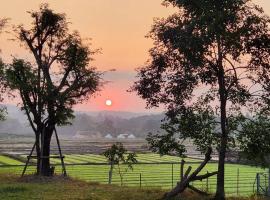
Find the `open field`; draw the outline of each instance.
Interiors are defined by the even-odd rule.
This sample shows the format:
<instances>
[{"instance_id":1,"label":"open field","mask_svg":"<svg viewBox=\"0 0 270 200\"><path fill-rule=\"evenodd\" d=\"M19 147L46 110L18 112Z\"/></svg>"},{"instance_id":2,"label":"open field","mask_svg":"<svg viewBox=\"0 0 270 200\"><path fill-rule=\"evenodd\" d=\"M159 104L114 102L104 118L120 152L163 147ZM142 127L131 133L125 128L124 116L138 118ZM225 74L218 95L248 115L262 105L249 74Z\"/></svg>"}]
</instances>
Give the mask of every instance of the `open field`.
<instances>
[{"instance_id":1,"label":"open field","mask_svg":"<svg viewBox=\"0 0 270 200\"><path fill-rule=\"evenodd\" d=\"M156 187L167 190L173 187L179 181L180 173L180 160L178 157L170 156L165 156L161 157L156 154L138 154L138 158L139 164L134 165L134 170L124 174L124 186L144 187ZM108 183L108 177L109 167L106 163L106 159L102 155L86 154L82 155L78 154L73 154L71 155L66 155L65 162L67 165L67 171L69 176L83 181L91 182ZM266 170L249 166L233 164L226 164L226 194L232 196L249 196L253 194L256 189L255 178L257 172L264 172ZM23 167L23 163L15 159L5 156L0 156L0 173L17 174L21 174ZM194 185L203 190L211 192L215 191L216 178L213 177L208 180L195 182ZM217 170L217 163L209 163L202 173L211 172ZM186 168L190 165L195 169L200 160L187 158L186 160ZM120 185L120 178L115 167L113 174L113 184ZM56 165L56 172L61 173L60 161L56 159L52 159L52 163ZM34 173L34 167L32 166L27 169L28 174ZM22 161L27 157L19 154L18 159ZM4 165L14 165L8 167Z\"/></svg>"}]
</instances>

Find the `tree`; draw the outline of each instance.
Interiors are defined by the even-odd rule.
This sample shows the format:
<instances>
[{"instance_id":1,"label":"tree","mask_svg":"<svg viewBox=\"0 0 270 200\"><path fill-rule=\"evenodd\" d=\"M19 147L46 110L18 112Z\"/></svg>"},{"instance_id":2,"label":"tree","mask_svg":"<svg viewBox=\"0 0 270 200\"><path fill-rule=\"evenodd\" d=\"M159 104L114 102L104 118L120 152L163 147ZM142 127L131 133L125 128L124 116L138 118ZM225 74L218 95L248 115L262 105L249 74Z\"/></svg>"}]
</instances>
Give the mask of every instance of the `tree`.
<instances>
[{"instance_id":1,"label":"tree","mask_svg":"<svg viewBox=\"0 0 270 200\"><path fill-rule=\"evenodd\" d=\"M6 90L4 78L4 63L0 57L0 89L1 93L4 93ZM0 121L2 121L6 119L7 112L6 107L5 107L1 105L0 110ZM7 18L2 18L4 19L0 19L0 34L1 34L3 29L4 29L7 24L8 20ZM2 102L3 98L4 97L0 96L0 102ZM0 51L1 53L1 48Z\"/></svg>"},{"instance_id":2,"label":"tree","mask_svg":"<svg viewBox=\"0 0 270 200\"><path fill-rule=\"evenodd\" d=\"M154 107L164 104L167 111L167 116L172 126L185 123L191 126L204 123L200 132L182 132L187 137L203 139L205 131L212 124L214 132L210 134L208 129L206 138L213 138L219 154L216 199L225 199L224 184L224 172L226 152L229 147L235 140L235 134L239 129L239 125L243 119L243 112L248 103L254 101L254 93L261 88L253 87L254 83L263 77L263 72L269 73L269 18L265 16L262 9L255 5L249 0L202 0L196 1L174 0L165 0L164 5L172 5L180 10L166 19L157 19L154 24L148 36L154 40L154 46L150 51L151 60L143 67L138 70L138 79L133 86L133 90L137 91L138 95L147 100L147 107ZM202 117L204 112L208 112L207 117L210 121ZM196 131L200 128L195 126Z\"/></svg>"},{"instance_id":3,"label":"tree","mask_svg":"<svg viewBox=\"0 0 270 200\"><path fill-rule=\"evenodd\" d=\"M113 169L116 164L117 168L117 171L120 177L121 185L122 187L123 183L123 177L125 173L129 170L133 170L133 164L137 163L136 154L134 153L127 153L127 151L124 147L122 143L118 143L114 144L108 149L104 152L104 156L107 158L110 165L109 180L110 185L112 180L112 175Z\"/></svg>"},{"instance_id":4,"label":"tree","mask_svg":"<svg viewBox=\"0 0 270 200\"><path fill-rule=\"evenodd\" d=\"M13 62L7 66L6 73L7 83L12 91L19 93L22 101L21 107L25 112L28 118L30 124L35 134L35 139L37 158L37 174L45 176L50 176L50 144L52 135L56 125L67 125L73 117L73 106L88 99L99 90L102 84L101 73L91 66L92 57L98 50L91 50L84 42L81 38L78 32L69 33L68 24L64 14L55 13L45 4L40 6L40 10L29 12L33 20L31 28L27 29L22 25L18 26L16 30L19 40L33 56L34 60L34 64L18 58L14 58Z\"/></svg>"}]
</instances>

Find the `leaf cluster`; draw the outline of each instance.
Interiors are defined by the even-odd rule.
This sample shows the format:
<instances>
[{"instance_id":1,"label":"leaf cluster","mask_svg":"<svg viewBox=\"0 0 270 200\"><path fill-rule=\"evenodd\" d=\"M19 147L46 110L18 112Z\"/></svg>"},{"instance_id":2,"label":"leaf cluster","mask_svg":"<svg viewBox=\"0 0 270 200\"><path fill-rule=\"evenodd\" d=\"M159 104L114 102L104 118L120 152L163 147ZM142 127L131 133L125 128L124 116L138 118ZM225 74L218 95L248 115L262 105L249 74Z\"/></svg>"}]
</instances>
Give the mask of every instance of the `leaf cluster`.
<instances>
[{"instance_id":1,"label":"leaf cluster","mask_svg":"<svg viewBox=\"0 0 270 200\"><path fill-rule=\"evenodd\" d=\"M91 66L92 56L98 52L98 50L91 50L89 46L84 41L80 36L78 32L69 33L68 23L64 14L56 13L49 8L47 4L43 4L38 11L29 12L33 21L31 29L27 29L22 25L18 26L16 30L18 36L18 40L29 50L34 57L34 64L19 58L14 58L12 63L6 66L6 81L7 85L11 90L11 92L19 92L22 99L22 108L34 118L34 122L40 122L48 117L52 124L63 125L69 123L73 117L73 106L86 100L93 96L95 93L99 91L102 85L102 73L98 71L95 67Z\"/></svg>"},{"instance_id":2,"label":"leaf cluster","mask_svg":"<svg viewBox=\"0 0 270 200\"><path fill-rule=\"evenodd\" d=\"M128 153L128 152L124 147L122 143L117 143L115 144L114 144L108 149L103 153L106 158L108 159L109 163L113 164L114 165L118 165L123 164L127 165L128 169L134 170L132 165L138 162L136 158L136 153Z\"/></svg>"},{"instance_id":3,"label":"leaf cluster","mask_svg":"<svg viewBox=\"0 0 270 200\"><path fill-rule=\"evenodd\" d=\"M132 88L140 97L146 100L148 108L164 105L166 109L166 122L163 126L167 133L166 135L150 134L148 140L152 149L162 154L170 152L179 152L180 154L185 152L184 141L190 138L200 151L205 152L208 146L219 148L221 135L225 134L230 146L236 146L237 134L242 129L241 125L245 119L243 112L251 105L255 103L261 108L260 104L269 100L269 93L270 47L270 21L261 8L253 4L248 0L224 0L220 1L212 0L165 0L163 4L167 6L172 5L178 8L178 12L166 18L156 19L148 36L154 41L154 46L149 52L151 59L142 67L138 69L137 80ZM226 129L224 134L221 130L221 101L225 104L227 115L225 121ZM256 98L258 94L263 96ZM264 104L269 106L269 102ZM263 92L259 92L262 88Z\"/></svg>"}]
</instances>

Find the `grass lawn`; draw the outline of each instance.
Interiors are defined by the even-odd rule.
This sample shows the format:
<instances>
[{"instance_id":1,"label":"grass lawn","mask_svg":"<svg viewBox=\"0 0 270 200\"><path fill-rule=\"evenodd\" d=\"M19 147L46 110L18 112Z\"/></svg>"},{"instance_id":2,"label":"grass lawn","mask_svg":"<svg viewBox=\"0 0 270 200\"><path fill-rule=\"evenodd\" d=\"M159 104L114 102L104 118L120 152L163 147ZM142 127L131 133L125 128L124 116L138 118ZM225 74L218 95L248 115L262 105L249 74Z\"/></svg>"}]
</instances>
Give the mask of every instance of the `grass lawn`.
<instances>
[{"instance_id":1,"label":"grass lawn","mask_svg":"<svg viewBox=\"0 0 270 200\"><path fill-rule=\"evenodd\" d=\"M174 164L173 166L170 164L139 164L134 166L134 170L124 174L124 186L128 186L139 187L140 185L144 188L157 187L165 190L169 190L176 185L179 180L180 174L180 164ZM89 154L80 155L76 154L66 155L65 160L67 164L67 172L70 177L89 182L98 182L102 184L108 183L108 179L109 165L81 165L84 163L102 163L106 162L105 156ZM227 196L249 196L253 195L256 189L255 181L256 173L266 171L263 169L244 165L226 164L225 179L225 188ZM149 163L156 162L175 162L180 163L179 157L169 156L160 157L158 154L138 154L138 158L139 162ZM193 184L199 189L214 193L216 188L216 177L212 177L207 181L197 181ZM0 174L19 174L22 172L23 166L13 167L4 167L0 165ZM212 172L217 170L217 163L209 163L203 171L202 173L206 173L207 171ZM116 185L120 185L120 178L116 168L114 168L112 183ZM14 163L18 161L6 156L0 156L0 162L10 164ZM193 171L198 164L193 163L185 165L186 169L191 164ZM33 173L35 169L34 167L28 167L27 174ZM59 159L52 159L52 164L60 164ZM60 166L56 166L56 172L59 174L61 170ZM193 159L186 159L187 162L200 161ZM82 164L80 165L71 165L73 164ZM26 156L22 156L19 158L23 158Z\"/></svg>"},{"instance_id":2,"label":"grass lawn","mask_svg":"<svg viewBox=\"0 0 270 200\"><path fill-rule=\"evenodd\" d=\"M33 199L54 200L78 199L83 200L83 199L92 200L155 200L159 199L164 195L164 191L160 189L144 189L114 186L98 184L99 183L89 183L77 180L70 179L66 179L59 177L53 178L52 180L47 178L41 179L34 178L33 176L29 176L22 178L12 175L0 175L0 199L3 200L27 200ZM195 194L190 192L186 192L181 199L185 200L206 199L211 199L209 198L204 198ZM250 200L260 199L261 198L251 197ZM239 198L228 198L231 200L240 200ZM247 200L246 198L241 198L241 200Z\"/></svg>"}]
</instances>

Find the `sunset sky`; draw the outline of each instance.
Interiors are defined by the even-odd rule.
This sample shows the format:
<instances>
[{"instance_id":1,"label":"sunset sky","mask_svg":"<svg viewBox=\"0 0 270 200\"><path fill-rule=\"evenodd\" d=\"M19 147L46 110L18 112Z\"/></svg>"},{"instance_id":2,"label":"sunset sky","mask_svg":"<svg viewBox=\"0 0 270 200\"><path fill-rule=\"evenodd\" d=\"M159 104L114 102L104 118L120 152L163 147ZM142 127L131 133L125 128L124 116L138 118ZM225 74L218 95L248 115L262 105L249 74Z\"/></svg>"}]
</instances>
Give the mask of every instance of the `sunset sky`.
<instances>
[{"instance_id":1,"label":"sunset sky","mask_svg":"<svg viewBox=\"0 0 270 200\"><path fill-rule=\"evenodd\" d=\"M162 108L147 111L145 108L145 102L137 97L136 94L126 92L132 84L136 76L135 68L142 66L148 58L148 51L152 45L152 41L144 37L149 31L155 17L165 17L174 12L174 8L167 8L161 5L162 0L64 0L44 1L36 0L10 0L2 2L0 10L0 18L7 17L11 19L9 24L22 24L29 25L31 19L26 11L37 10L40 4L47 2L54 11L61 13L66 13L67 19L71 22L70 29L79 31L84 38L92 37L92 44L93 48L102 48L102 54L95 56L95 61L94 65L100 70L108 70L113 68L117 70L116 72L111 72L106 75L105 79L111 81L97 97L82 105L78 105L75 109L80 110L89 111L110 110L140 112L161 112ZM28 59L30 54L26 51L15 42L8 40L13 37L5 32L0 38L0 48L2 51L1 55L5 61L10 61L12 55ZM254 2L262 6L267 14L270 15L270 0L254 0ZM112 100L112 106L106 106L105 103L107 99Z\"/></svg>"}]
</instances>

